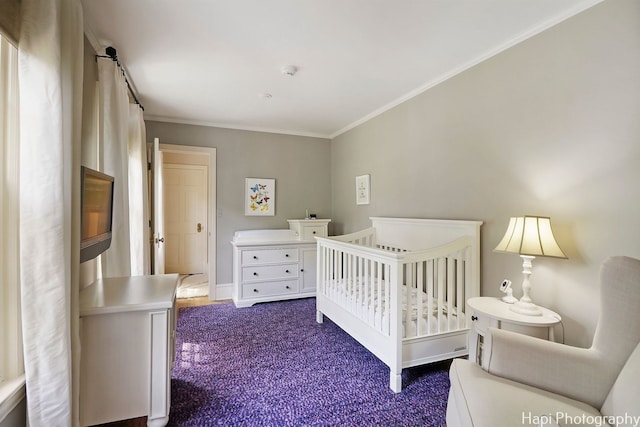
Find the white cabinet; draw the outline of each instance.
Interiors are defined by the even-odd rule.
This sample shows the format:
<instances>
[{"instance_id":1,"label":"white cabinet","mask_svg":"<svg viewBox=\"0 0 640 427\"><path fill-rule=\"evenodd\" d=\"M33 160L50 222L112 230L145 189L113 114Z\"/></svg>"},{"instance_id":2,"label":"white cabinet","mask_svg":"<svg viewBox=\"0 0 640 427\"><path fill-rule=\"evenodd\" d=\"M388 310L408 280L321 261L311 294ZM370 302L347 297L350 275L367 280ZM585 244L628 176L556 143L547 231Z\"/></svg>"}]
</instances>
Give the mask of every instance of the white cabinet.
<instances>
[{"instance_id":1,"label":"white cabinet","mask_svg":"<svg viewBox=\"0 0 640 427\"><path fill-rule=\"evenodd\" d=\"M98 280L80 291L80 328L81 350L80 375L80 420L82 427L147 416L147 426L164 426L168 423L170 406L170 383L175 351L175 324L176 320L175 299L178 277L177 273L165 275L110 278Z\"/></svg>"},{"instance_id":2,"label":"white cabinet","mask_svg":"<svg viewBox=\"0 0 640 427\"><path fill-rule=\"evenodd\" d=\"M293 220L287 220L289 224L290 229L296 231L300 240L309 241L314 241L314 237L328 237L328 223L332 220L328 219L295 219Z\"/></svg>"}]
</instances>

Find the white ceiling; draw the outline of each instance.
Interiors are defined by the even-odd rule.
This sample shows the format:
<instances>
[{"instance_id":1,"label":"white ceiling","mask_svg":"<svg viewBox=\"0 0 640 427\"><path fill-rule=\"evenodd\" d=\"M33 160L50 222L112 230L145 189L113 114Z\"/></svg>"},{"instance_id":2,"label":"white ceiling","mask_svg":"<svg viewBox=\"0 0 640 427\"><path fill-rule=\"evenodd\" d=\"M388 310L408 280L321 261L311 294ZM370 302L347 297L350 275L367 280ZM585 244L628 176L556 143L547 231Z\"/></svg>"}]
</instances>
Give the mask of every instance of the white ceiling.
<instances>
[{"instance_id":1,"label":"white ceiling","mask_svg":"<svg viewBox=\"0 0 640 427\"><path fill-rule=\"evenodd\" d=\"M145 109L145 119L314 136L333 137L503 50L597 3L602 0L230 0L82 0L87 33L94 46L114 46L132 86ZM294 77L282 75L281 67L294 64L299 70Z\"/></svg>"}]
</instances>

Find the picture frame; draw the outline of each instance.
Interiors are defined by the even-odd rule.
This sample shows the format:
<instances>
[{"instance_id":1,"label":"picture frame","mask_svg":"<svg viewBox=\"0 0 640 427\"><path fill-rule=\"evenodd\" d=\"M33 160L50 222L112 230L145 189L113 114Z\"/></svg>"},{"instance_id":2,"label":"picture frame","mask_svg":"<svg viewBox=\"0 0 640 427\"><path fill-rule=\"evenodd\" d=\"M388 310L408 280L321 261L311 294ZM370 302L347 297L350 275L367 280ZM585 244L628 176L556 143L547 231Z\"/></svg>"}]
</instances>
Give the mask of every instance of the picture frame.
<instances>
[{"instance_id":1,"label":"picture frame","mask_svg":"<svg viewBox=\"0 0 640 427\"><path fill-rule=\"evenodd\" d=\"M356 205L366 205L370 203L370 174L356 176L355 180L356 186Z\"/></svg>"},{"instance_id":2,"label":"picture frame","mask_svg":"<svg viewBox=\"0 0 640 427\"><path fill-rule=\"evenodd\" d=\"M275 179L255 178L245 178L245 216L275 216Z\"/></svg>"}]
</instances>

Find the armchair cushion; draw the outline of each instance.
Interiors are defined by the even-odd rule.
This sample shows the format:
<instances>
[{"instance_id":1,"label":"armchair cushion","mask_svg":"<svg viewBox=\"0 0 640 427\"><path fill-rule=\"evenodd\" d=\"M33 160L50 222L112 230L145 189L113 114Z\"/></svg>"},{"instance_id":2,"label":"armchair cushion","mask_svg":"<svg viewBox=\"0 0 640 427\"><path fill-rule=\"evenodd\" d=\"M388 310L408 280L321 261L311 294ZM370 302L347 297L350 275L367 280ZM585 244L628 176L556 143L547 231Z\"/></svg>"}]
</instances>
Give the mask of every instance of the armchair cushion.
<instances>
[{"instance_id":1,"label":"armchair cushion","mask_svg":"<svg viewBox=\"0 0 640 427\"><path fill-rule=\"evenodd\" d=\"M579 424L583 426L606 426L599 411L591 406L573 399L493 375L482 370L478 365L463 359L455 359L452 363L450 370L451 387L447 409L447 423L451 427L489 426L493 427L538 426L541 416L562 414L563 418L594 420L592 424ZM562 419L558 419L560 425L566 424Z\"/></svg>"},{"instance_id":2,"label":"armchair cushion","mask_svg":"<svg viewBox=\"0 0 640 427\"><path fill-rule=\"evenodd\" d=\"M577 348L508 331L491 328L489 336L491 352L487 370L493 374L576 399L597 408L601 407L620 369L619 365L609 361L606 355L592 349Z\"/></svg>"}]
</instances>

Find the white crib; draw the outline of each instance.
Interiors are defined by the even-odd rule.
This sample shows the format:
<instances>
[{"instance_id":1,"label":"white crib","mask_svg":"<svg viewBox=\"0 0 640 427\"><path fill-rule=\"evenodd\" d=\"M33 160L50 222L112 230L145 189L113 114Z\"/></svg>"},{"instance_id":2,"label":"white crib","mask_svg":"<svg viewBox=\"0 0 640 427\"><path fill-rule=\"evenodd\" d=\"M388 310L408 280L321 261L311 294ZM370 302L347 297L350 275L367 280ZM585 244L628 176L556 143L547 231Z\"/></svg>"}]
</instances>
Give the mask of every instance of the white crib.
<instances>
[{"instance_id":1,"label":"white crib","mask_svg":"<svg viewBox=\"0 0 640 427\"><path fill-rule=\"evenodd\" d=\"M371 217L372 227L355 233L327 238L317 238L317 322L322 323L324 314L390 367L390 387L395 393L402 390L401 371L405 368L466 355L469 319L467 319L466 300L479 295L480 265L480 221L439 220Z\"/></svg>"}]
</instances>

